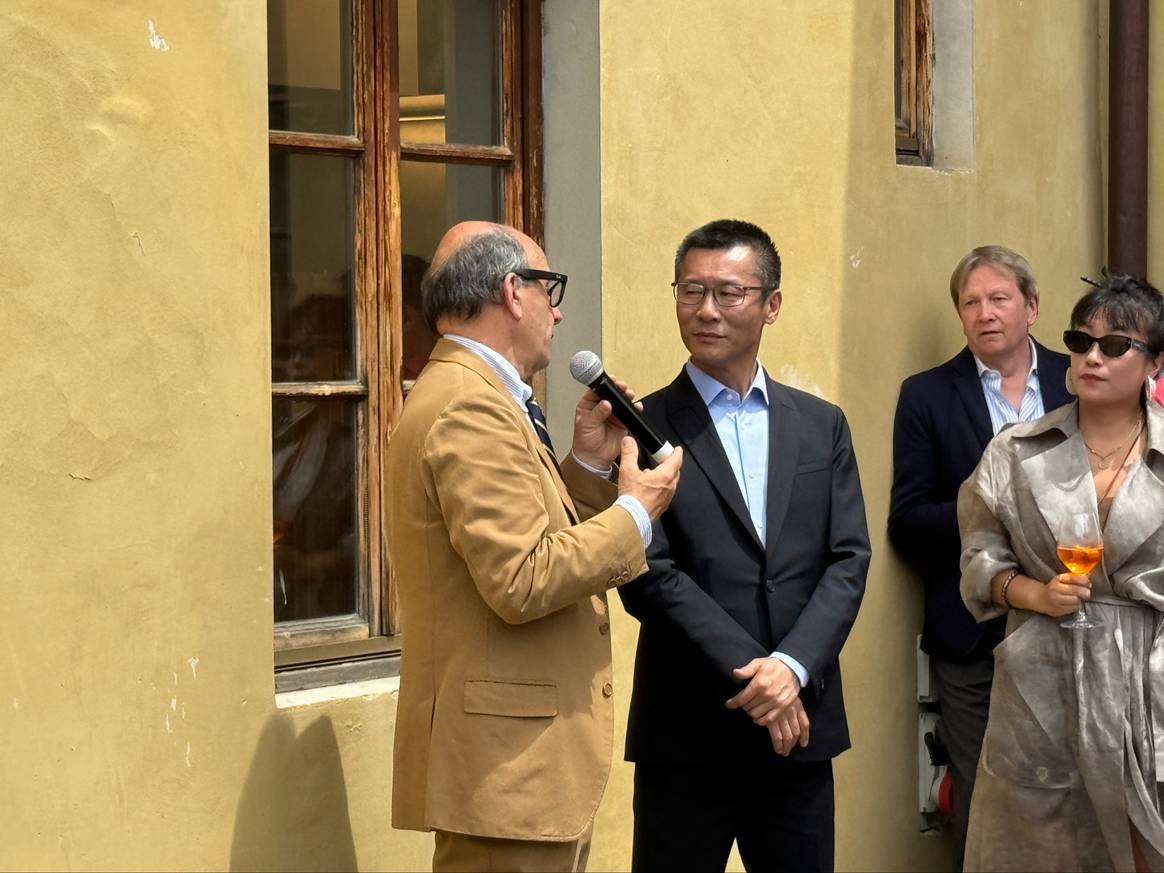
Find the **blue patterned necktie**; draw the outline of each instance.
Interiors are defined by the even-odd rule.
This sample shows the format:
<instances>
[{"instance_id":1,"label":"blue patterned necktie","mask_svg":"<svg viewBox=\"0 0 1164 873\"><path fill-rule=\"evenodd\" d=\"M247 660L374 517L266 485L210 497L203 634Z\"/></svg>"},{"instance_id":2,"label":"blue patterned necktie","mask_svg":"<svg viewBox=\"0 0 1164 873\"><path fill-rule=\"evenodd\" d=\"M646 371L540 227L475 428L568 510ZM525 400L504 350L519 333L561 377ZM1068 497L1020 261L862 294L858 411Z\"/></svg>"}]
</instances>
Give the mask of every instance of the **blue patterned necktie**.
<instances>
[{"instance_id":1,"label":"blue patterned necktie","mask_svg":"<svg viewBox=\"0 0 1164 873\"><path fill-rule=\"evenodd\" d=\"M549 451L552 457L556 459L556 455L547 426L547 421L544 412L532 396L525 404L529 416L533 424L534 429L539 439L546 447Z\"/></svg>"}]
</instances>

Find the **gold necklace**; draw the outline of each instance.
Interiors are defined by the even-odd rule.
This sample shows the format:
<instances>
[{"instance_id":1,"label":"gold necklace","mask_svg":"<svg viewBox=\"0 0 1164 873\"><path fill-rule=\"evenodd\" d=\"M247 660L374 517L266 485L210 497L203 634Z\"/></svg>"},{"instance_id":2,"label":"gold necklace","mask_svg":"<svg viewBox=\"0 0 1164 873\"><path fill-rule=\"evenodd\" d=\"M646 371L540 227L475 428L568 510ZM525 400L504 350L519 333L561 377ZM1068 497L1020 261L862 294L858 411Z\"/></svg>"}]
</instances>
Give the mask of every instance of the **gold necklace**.
<instances>
[{"instance_id":1,"label":"gold necklace","mask_svg":"<svg viewBox=\"0 0 1164 873\"><path fill-rule=\"evenodd\" d=\"M1127 436L1110 452L1103 456L1090 447L1084 439L1084 444L1087 451L1097 459L1097 465L1100 470L1104 470L1109 469L1115 456L1125 444L1126 440L1134 436L1138 438L1140 430L1143 425L1143 418L1139 418Z\"/></svg>"}]
</instances>

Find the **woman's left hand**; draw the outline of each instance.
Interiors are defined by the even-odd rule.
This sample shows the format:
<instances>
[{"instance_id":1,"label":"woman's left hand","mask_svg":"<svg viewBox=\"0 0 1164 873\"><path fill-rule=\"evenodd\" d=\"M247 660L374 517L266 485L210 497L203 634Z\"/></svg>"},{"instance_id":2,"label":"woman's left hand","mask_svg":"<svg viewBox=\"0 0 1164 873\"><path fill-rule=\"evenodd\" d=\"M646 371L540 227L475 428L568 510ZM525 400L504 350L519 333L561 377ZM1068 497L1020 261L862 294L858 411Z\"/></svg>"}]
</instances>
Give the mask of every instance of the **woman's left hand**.
<instances>
[{"instance_id":1,"label":"woman's left hand","mask_svg":"<svg viewBox=\"0 0 1164 873\"><path fill-rule=\"evenodd\" d=\"M1037 611L1052 617L1060 617L1069 615L1079 609L1080 605L1089 599L1091 583L1087 576L1063 573L1052 578L1043 588L1043 596L1038 599Z\"/></svg>"}]
</instances>

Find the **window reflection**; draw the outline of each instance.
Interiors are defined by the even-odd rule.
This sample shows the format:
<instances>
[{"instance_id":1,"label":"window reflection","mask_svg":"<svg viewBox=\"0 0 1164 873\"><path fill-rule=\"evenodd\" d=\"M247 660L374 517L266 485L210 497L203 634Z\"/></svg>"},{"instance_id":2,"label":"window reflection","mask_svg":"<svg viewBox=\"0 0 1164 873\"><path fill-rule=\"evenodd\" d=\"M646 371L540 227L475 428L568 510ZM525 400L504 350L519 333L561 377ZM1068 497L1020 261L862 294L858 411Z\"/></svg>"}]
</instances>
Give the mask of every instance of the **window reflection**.
<instances>
[{"instance_id":1,"label":"window reflection","mask_svg":"<svg viewBox=\"0 0 1164 873\"><path fill-rule=\"evenodd\" d=\"M355 405L337 400L276 399L273 404L274 546L274 608L276 621L300 620L353 613L356 609L357 545L355 501Z\"/></svg>"},{"instance_id":2,"label":"window reflection","mask_svg":"<svg viewBox=\"0 0 1164 873\"><path fill-rule=\"evenodd\" d=\"M353 132L350 0L267 0L268 46L269 125L270 129L319 133L347 134Z\"/></svg>"},{"instance_id":3,"label":"window reflection","mask_svg":"<svg viewBox=\"0 0 1164 873\"><path fill-rule=\"evenodd\" d=\"M354 377L354 231L352 225L352 161L342 157L273 152L270 159L271 222L271 258L272 382L349 379ZM325 359L321 346L326 340L331 352Z\"/></svg>"},{"instance_id":4,"label":"window reflection","mask_svg":"<svg viewBox=\"0 0 1164 873\"><path fill-rule=\"evenodd\" d=\"M401 139L408 142L439 142L492 145L501 143L500 113L501 95L499 6L496 0L399 0Z\"/></svg>"},{"instance_id":5,"label":"window reflection","mask_svg":"<svg viewBox=\"0 0 1164 873\"><path fill-rule=\"evenodd\" d=\"M429 265L425 259L417 255L405 253L402 257L402 282L403 286L402 305L403 358L402 367L402 379L410 381L416 379L426 363L438 337L426 324L423 317L421 286L422 278Z\"/></svg>"},{"instance_id":6,"label":"window reflection","mask_svg":"<svg viewBox=\"0 0 1164 873\"><path fill-rule=\"evenodd\" d=\"M444 231L459 221L473 219L502 222L502 171L494 167L405 161L400 164L403 251L424 258L430 257Z\"/></svg>"}]
</instances>

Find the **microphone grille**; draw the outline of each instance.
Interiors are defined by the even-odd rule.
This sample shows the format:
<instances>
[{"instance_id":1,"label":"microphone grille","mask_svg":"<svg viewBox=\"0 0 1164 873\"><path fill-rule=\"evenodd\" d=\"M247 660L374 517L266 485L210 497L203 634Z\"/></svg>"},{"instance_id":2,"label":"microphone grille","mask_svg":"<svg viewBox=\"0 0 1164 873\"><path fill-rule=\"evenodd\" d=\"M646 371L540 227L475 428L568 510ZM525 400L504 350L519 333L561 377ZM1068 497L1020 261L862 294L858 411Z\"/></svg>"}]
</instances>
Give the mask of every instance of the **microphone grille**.
<instances>
[{"instance_id":1,"label":"microphone grille","mask_svg":"<svg viewBox=\"0 0 1164 873\"><path fill-rule=\"evenodd\" d=\"M577 381L585 385L590 385L603 371L603 366L599 357L591 351L581 350L572 357L569 367L572 377Z\"/></svg>"}]
</instances>

